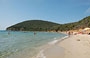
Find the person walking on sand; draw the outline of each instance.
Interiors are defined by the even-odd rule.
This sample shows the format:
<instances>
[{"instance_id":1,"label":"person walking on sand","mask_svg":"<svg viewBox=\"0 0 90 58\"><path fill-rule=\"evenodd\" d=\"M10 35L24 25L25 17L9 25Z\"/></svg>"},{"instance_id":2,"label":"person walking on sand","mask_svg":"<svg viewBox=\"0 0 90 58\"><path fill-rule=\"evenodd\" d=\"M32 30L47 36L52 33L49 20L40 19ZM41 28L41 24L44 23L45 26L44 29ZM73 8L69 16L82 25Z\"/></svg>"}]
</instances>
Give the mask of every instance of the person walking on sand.
<instances>
[{"instance_id":1,"label":"person walking on sand","mask_svg":"<svg viewBox=\"0 0 90 58\"><path fill-rule=\"evenodd\" d=\"M71 34L69 30L68 34L69 38Z\"/></svg>"}]
</instances>

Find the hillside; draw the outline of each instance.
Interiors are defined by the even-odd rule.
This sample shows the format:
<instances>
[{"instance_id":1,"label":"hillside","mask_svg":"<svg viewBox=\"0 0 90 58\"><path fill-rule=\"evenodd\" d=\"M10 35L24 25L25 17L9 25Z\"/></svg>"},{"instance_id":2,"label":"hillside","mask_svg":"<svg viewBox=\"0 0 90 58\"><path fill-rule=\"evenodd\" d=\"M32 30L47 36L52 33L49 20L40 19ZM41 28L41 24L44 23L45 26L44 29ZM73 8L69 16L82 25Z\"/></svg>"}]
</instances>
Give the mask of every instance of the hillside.
<instances>
[{"instance_id":1,"label":"hillside","mask_svg":"<svg viewBox=\"0 0 90 58\"><path fill-rule=\"evenodd\" d=\"M89 16L87 17L86 17L81 20L77 22L70 23L64 24L59 24L47 21L37 20L31 20L22 22L14 25L7 28L7 30L18 31L22 30L23 31L63 31L74 30L81 29L82 27L82 29L86 27L90 27L90 16Z\"/></svg>"},{"instance_id":2,"label":"hillside","mask_svg":"<svg viewBox=\"0 0 90 58\"><path fill-rule=\"evenodd\" d=\"M90 16L86 17L81 20L77 22L69 23L57 26L57 29L60 31L64 31L73 30L82 29L86 27L90 27Z\"/></svg>"},{"instance_id":3,"label":"hillside","mask_svg":"<svg viewBox=\"0 0 90 58\"><path fill-rule=\"evenodd\" d=\"M79 25L77 26L78 28L81 27L81 28L90 27L90 16L86 17L78 22Z\"/></svg>"},{"instance_id":4,"label":"hillside","mask_svg":"<svg viewBox=\"0 0 90 58\"><path fill-rule=\"evenodd\" d=\"M7 30L18 31L22 30L23 31L45 31L50 30L50 28L54 26L59 25L59 24L47 21L37 20L27 20L29 21L25 21L14 25L7 28Z\"/></svg>"}]
</instances>

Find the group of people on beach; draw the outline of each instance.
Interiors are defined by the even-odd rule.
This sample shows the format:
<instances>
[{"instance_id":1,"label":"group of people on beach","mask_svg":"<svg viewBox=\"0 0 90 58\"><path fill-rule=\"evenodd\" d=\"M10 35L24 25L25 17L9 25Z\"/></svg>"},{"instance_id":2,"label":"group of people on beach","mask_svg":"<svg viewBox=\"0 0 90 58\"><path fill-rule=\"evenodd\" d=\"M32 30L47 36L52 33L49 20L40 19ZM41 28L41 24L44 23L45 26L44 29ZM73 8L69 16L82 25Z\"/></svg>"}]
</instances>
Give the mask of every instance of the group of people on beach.
<instances>
[{"instance_id":1,"label":"group of people on beach","mask_svg":"<svg viewBox=\"0 0 90 58\"><path fill-rule=\"evenodd\" d=\"M81 34L86 34L90 35L90 33L79 32L67 31L66 33L70 38L70 35L74 35Z\"/></svg>"},{"instance_id":2,"label":"group of people on beach","mask_svg":"<svg viewBox=\"0 0 90 58\"><path fill-rule=\"evenodd\" d=\"M70 38L70 35L73 35L73 32L68 31L67 33Z\"/></svg>"}]
</instances>

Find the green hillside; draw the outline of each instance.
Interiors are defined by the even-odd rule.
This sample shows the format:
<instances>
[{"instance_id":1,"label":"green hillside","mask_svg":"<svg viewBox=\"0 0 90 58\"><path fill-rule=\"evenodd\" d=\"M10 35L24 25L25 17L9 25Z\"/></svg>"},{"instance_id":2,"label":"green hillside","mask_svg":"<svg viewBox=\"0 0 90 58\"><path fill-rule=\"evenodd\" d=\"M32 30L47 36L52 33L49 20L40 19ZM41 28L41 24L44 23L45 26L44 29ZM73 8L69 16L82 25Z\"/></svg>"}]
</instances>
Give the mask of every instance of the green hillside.
<instances>
[{"instance_id":1,"label":"green hillside","mask_svg":"<svg viewBox=\"0 0 90 58\"><path fill-rule=\"evenodd\" d=\"M31 20L22 22L14 25L7 28L7 30L18 31L22 30L23 31L62 31L75 30L82 28L82 29L86 27L90 27L90 16L86 17L81 20L77 22L70 23L64 24L59 24L47 21L37 20Z\"/></svg>"},{"instance_id":2,"label":"green hillside","mask_svg":"<svg viewBox=\"0 0 90 58\"><path fill-rule=\"evenodd\" d=\"M86 17L81 20L77 22L70 23L64 24L57 26L57 29L60 31L64 31L73 30L82 29L86 27L90 27L90 16L89 16L87 17Z\"/></svg>"},{"instance_id":3,"label":"green hillside","mask_svg":"<svg viewBox=\"0 0 90 58\"><path fill-rule=\"evenodd\" d=\"M59 24L47 21L37 20L27 20L29 21L25 21L14 25L7 28L7 30L18 31L22 30L23 31L46 31L50 30L50 28L54 26L59 25Z\"/></svg>"},{"instance_id":4,"label":"green hillside","mask_svg":"<svg viewBox=\"0 0 90 58\"><path fill-rule=\"evenodd\" d=\"M78 22L79 25L75 27L78 27L76 28L82 27L80 28L90 27L90 16L89 16L87 17L86 17Z\"/></svg>"}]
</instances>

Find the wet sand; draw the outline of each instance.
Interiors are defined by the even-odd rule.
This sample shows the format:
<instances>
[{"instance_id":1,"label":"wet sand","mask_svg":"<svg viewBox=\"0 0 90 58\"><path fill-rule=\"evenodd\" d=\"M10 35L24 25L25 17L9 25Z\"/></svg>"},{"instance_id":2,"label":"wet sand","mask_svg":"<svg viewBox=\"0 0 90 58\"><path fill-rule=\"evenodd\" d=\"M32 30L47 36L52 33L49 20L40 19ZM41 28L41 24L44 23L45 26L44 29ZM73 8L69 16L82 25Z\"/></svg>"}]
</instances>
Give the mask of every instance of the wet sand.
<instances>
[{"instance_id":1,"label":"wet sand","mask_svg":"<svg viewBox=\"0 0 90 58\"><path fill-rule=\"evenodd\" d=\"M43 52L44 56L46 56L46 58L63 58L64 56L64 49L59 46L53 46L47 49Z\"/></svg>"},{"instance_id":2,"label":"wet sand","mask_svg":"<svg viewBox=\"0 0 90 58\"><path fill-rule=\"evenodd\" d=\"M90 35L87 35L87 34L78 34L78 35L71 35L70 37L68 37L63 40L60 41L52 46L48 46L48 48L43 51L42 51L42 53L41 53L43 57L38 57L38 58L90 58ZM42 53L43 53L43 54Z\"/></svg>"},{"instance_id":3,"label":"wet sand","mask_svg":"<svg viewBox=\"0 0 90 58\"><path fill-rule=\"evenodd\" d=\"M76 35L72 35L69 37L59 42L54 46L48 48L43 52L45 57L46 58L90 58L90 35L84 34L80 34Z\"/></svg>"}]
</instances>

